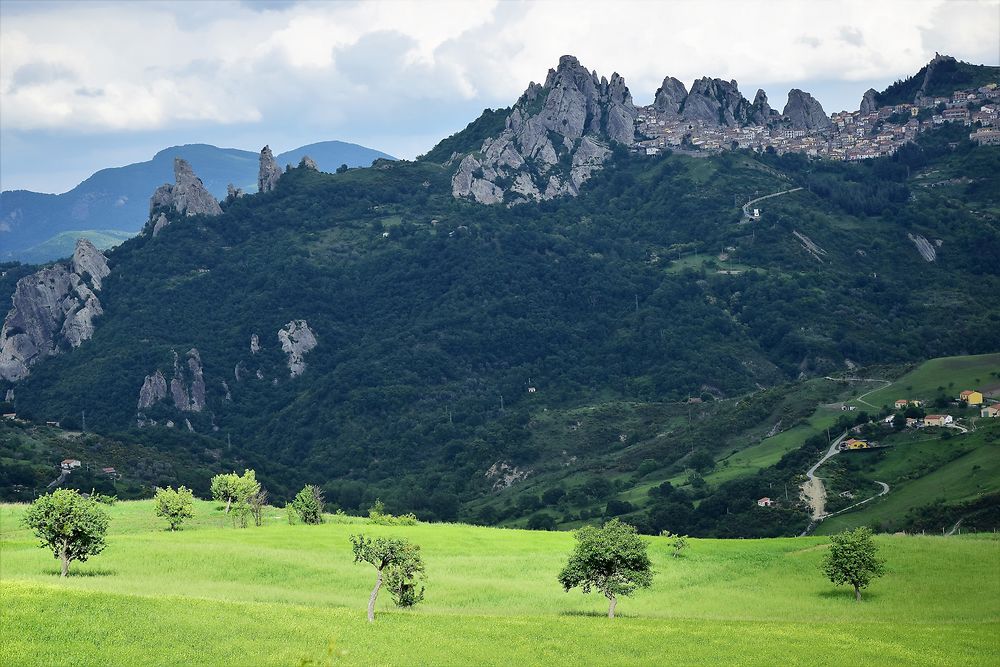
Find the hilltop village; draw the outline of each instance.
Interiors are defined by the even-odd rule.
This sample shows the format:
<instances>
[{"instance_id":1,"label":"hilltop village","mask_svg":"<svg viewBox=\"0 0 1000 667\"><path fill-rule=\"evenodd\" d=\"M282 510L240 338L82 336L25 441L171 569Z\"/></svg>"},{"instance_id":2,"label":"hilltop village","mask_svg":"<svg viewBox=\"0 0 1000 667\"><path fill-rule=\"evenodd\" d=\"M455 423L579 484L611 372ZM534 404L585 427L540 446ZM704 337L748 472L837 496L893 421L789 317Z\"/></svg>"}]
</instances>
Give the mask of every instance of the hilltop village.
<instances>
[{"instance_id":1,"label":"hilltop village","mask_svg":"<svg viewBox=\"0 0 1000 667\"><path fill-rule=\"evenodd\" d=\"M866 95L858 111L843 111L813 121L810 128L789 121L787 113L760 124L728 125L711 120L682 118L671 109L655 104L639 108L636 120L636 152L654 155L665 149L710 152L728 149L774 150L779 153L800 152L810 156L855 161L891 155L907 142L914 141L919 133L947 123L959 123L976 129L970 135L970 139L984 145L1000 145L1000 85L992 83L968 90L957 90L947 97L926 97L913 104L907 103L878 107L873 96Z\"/></svg>"}]
</instances>

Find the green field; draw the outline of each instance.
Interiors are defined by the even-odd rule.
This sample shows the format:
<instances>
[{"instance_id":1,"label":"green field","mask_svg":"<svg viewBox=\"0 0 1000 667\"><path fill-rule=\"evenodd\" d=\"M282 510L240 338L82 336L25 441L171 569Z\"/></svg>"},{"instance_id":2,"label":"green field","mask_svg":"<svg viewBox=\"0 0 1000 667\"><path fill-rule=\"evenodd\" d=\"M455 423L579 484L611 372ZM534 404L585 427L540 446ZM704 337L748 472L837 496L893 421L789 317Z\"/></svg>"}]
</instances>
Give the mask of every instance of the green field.
<instances>
[{"instance_id":1,"label":"green field","mask_svg":"<svg viewBox=\"0 0 1000 667\"><path fill-rule=\"evenodd\" d=\"M964 389L975 389L984 390L990 387L996 389L1000 387L1000 353L980 355L938 358L924 362L917 368L897 380L892 385L871 394L864 399L875 406L892 405L894 401L901 398L930 400L940 394L939 387L943 387L946 396L954 398Z\"/></svg>"},{"instance_id":2,"label":"green field","mask_svg":"<svg viewBox=\"0 0 1000 667\"><path fill-rule=\"evenodd\" d=\"M369 526L361 519L333 517L323 526L287 525L282 512L270 511L264 528L229 528L214 503L198 502L196 522L181 532L169 533L153 518L151 501L111 506L112 526L107 551L84 564L75 564L67 581L57 578L57 564L18 523L25 506L0 505L1 626L0 665L210 664L271 665L318 664L687 664L832 665L853 664L990 665L1000 660L1000 579L997 575L1000 541L992 535L973 537L878 537L889 573L871 586L862 605L854 603L851 591L831 586L817 570L827 539L693 540L685 558L672 559L662 539L649 538L656 575L653 588L621 601L618 620L606 619L603 597L562 592L555 577L572 545L572 535L441 524L394 527ZM364 621L364 608L374 575L370 567L352 564L348 535L361 532L407 536L422 546L429 577L426 603L409 612L394 611L383 594L374 627Z\"/></svg>"}]
</instances>

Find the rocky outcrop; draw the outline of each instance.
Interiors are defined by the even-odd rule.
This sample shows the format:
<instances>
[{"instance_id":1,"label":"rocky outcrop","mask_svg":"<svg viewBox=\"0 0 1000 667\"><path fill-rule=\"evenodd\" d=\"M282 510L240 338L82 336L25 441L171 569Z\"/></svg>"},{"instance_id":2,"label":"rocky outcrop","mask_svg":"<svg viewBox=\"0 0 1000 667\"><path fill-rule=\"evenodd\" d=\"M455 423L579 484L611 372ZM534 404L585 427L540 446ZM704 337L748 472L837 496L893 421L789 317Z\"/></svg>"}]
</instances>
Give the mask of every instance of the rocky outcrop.
<instances>
[{"instance_id":1,"label":"rocky outcrop","mask_svg":"<svg viewBox=\"0 0 1000 667\"><path fill-rule=\"evenodd\" d=\"M252 334L250 339L250 343L249 348L252 355L257 354L260 350L259 338L257 334Z\"/></svg>"},{"instance_id":2,"label":"rocky outcrop","mask_svg":"<svg viewBox=\"0 0 1000 667\"><path fill-rule=\"evenodd\" d=\"M808 93L798 89L791 89L788 95L788 100L782 114L787 123L794 129L813 130L822 130L832 127L832 122L823 109L820 103Z\"/></svg>"},{"instance_id":3,"label":"rocky outcrop","mask_svg":"<svg viewBox=\"0 0 1000 667\"><path fill-rule=\"evenodd\" d=\"M268 145L261 150L259 161L258 190L260 193L272 191L276 186L282 175L282 171L278 165Z\"/></svg>"},{"instance_id":4,"label":"rocky outcrop","mask_svg":"<svg viewBox=\"0 0 1000 667\"><path fill-rule=\"evenodd\" d=\"M150 210L151 216L159 209L174 211L184 216L205 215L220 215L222 211L219 204L196 175L188 162L180 158L174 158L174 172L175 184L163 184L155 191L150 201Z\"/></svg>"},{"instance_id":5,"label":"rocky outcrop","mask_svg":"<svg viewBox=\"0 0 1000 667\"><path fill-rule=\"evenodd\" d=\"M141 410L148 408L167 397L167 383L161 371L157 370L154 374L146 376L139 393L137 408Z\"/></svg>"},{"instance_id":6,"label":"rocky outcrop","mask_svg":"<svg viewBox=\"0 0 1000 667\"><path fill-rule=\"evenodd\" d=\"M495 463L486 471L485 476L489 481L493 482L492 489L495 492L502 491L527 478L533 471L526 469L521 469L516 466L505 462L499 461Z\"/></svg>"},{"instance_id":7,"label":"rocky outcrop","mask_svg":"<svg viewBox=\"0 0 1000 667\"><path fill-rule=\"evenodd\" d=\"M688 94L688 92L684 84L674 77L668 76L664 79L660 88L656 90L653 106L656 111L663 114L668 118L675 118L679 117L681 108Z\"/></svg>"},{"instance_id":8,"label":"rocky outcrop","mask_svg":"<svg viewBox=\"0 0 1000 667\"><path fill-rule=\"evenodd\" d=\"M907 235L910 241L913 243L924 260L928 262L934 262L936 259L936 250L934 247L923 235L908 233Z\"/></svg>"},{"instance_id":9,"label":"rocky outcrop","mask_svg":"<svg viewBox=\"0 0 1000 667\"><path fill-rule=\"evenodd\" d=\"M689 94L682 105L681 116L684 120L727 126L739 126L749 124L753 113L751 103L744 98L738 88L736 79L728 82L721 79L704 77L695 81Z\"/></svg>"},{"instance_id":10,"label":"rocky outcrop","mask_svg":"<svg viewBox=\"0 0 1000 667\"><path fill-rule=\"evenodd\" d=\"M878 108L878 103L877 99L878 93L874 88L869 88L864 94L860 104L860 113L863 115L867 115L876 112Z\"/></svg>"},{"instance_id":11,"label":"rocky outcrop","mask_svg":"<svg viewBox=\"0 0 1000 667\"><path fill-rule=\"evenodd\" d=\"M94 334L94 320L104 313L97 295L101 288L102 282L109 274L106 258L87 240L79 239L69 264L59 263L20 279L16 285L11 307L0 330L0 379L11 381L21 380L29 374L31 366L46 357L56 355L65 346L77 348Z\"/></svg>"},{"instance_id":12,"label":"rocky outcrop","mask_svg":"<svg viewBox=\"0 0 1000 667\"><path fill-rule=\"evenodd\" d=\"M914 98L913 102L919 105L921 101L926 95L928 89L932 87L935 76L939 69L946 72L951 69L953 69L958 62L955 58L947 55L943 55L936 52L934 58L921 70L924 74L921 81L921 85Z\"/></svg>"},{"instance_id":13,"label":"rocky outcrop","mask_svg":"<svg viewBox=\"0 0 1000 667\"><path fill-rule=\"evenodd\" d=\"M758 89L753 101L751 105L750 116L748 120L750 124L759 125L768 125L779 114L770 107L766 93L763 89Z\"/></svg>"},{"instance_id":14,"label":"rocky outcrop","mask_svg":"<svg viewBox=\"0 0 1000 667\"><path fill-rule=\"evenodd\" d=\"M453 195L486 204L513 203L577 194L580 186L610 155L610 145L615 143L631 146L635 140L634 126L636 111L624 79L615 72L609 80L586 70L574 56L562 56L556 70L550 70L544 84L532 83L514 106L501 133L485 140L479 153L467 155L462 159L452 179Z\"/></svg>"},{"instance_id":15,"label":"rocky outcrop","mask_svg":"<svg viewBox=\"0 0 1000 667\"><path fill-rule=\"evenodd\" d=\"M308 352L317 346L316 337L305 320L294 320L278 331L277 335L282 349L287 356L287 362L291 377L296 377L302 374L307 366L303 357Z\"/></svg>"},{"instance_id":16,"label":"rocky outcrop","mask_svg":"<svg viewBox=\"0 0 1000 667\"><path fill-rule=\"evenodd\" d=\"M240 188L231 183L227 184L227 194L226 201L230 202L246 195L242 188Z\"/></svg>"},{"instance_id":17,"label":"rocky outcrop","mask_svg":"<svg viewBox=\"0 0 1000 667\"><path fill-rule=\"evenodd\" d=\"M173 407L182 412L202 412L206 406L206 391L203 368L199 352L195 347L187 352L183 364L177 352L173 353L173 375L169 383L160 369L146 376L140 389L137 405L139 410L147 409L168 398L172 401ZM140 421L144 419L140 413Z\"/></svg>"},{"instance_id":18,"label":"rocky outcrop","mask_svg":"<svg viewBox=\"0 0 1000 667\"><path fill-rule=\"evenodd\" d=\"M312 158L308 156L303 156L298 166L302 168L314 171L318 171L318 166Z\"/></svg>"}]
</instances>

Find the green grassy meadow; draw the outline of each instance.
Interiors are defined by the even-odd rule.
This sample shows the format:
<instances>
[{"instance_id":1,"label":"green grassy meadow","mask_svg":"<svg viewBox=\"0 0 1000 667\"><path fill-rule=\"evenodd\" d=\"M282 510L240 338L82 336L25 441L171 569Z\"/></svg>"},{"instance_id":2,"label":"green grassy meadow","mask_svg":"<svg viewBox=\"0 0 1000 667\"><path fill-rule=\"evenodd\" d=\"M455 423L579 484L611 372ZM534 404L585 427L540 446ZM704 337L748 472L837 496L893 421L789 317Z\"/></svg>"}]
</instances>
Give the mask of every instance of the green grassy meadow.
<instances>
[{"instance_id":1,"label":"green grassy meadow","mask_svg":"<svg viewBox=\"0 0 1000 667\"><path fill-rule=\"evenodd\" d=\"M85 564L74 563L68 580L59 580L56 562L19 523L25 505L0 505L0 665L199 665L400 664L439 665L520 664L947 665L996 664L1000 657L1000 540L993 535L953 537L878 537L889 573L871 586L862 605L855 604L850 590L832 586L817 569L827 538L752 540L693 540L684 558L670 558L665 540L647 537L656 573L653 588L619 602L619 619L608 620L603 597L562 591L555 578L574 542L567 532L536 532L446 524L391 527L367 525L363 519L330 516L323 526L288 525L281 510L268 511L265 527L239 530L229 526L214 503L198 502L193 523L177 534L165 531L146 500L113 505L108 549ZM387 594L380 597L376 624L366 624L363 611L375 576L371 567L352 563L348 535L359 532L405 536L421 545L428 570L427 602L410 611L395 611Z\"/></svg>"},{"instance_id":2,"label":"green grassy meadow","mask_svg":"<svg viewBox=\"0 0 1000 667\"><path fill-rule=\"evenodd\" d=\"M1000 353L979 355L936 358L925 362L912 371L897 380L891 385L870 394L865 400L873 405L880 406L893 404L895 400L903 398L929 400L940 394L938 387L944 387L945 396L956 397L963 389L981 389L1000 386Z\"/></svg>"}]
</instances>

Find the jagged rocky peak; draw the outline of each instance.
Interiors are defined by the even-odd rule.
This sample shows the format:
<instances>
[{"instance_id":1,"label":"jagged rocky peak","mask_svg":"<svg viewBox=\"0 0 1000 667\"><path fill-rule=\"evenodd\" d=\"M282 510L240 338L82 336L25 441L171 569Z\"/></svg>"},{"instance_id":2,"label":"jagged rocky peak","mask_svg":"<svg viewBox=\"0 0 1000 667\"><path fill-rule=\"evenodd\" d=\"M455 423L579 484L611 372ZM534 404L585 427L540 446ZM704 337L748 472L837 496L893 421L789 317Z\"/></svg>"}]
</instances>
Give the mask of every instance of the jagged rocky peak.
<instances>
[{"instance_id":1,"label":"jagged rocky peak","mask_svg":"<svg viewBox=\"0 0 1000 667\"><path fill-rule=\"evenodd\" d=\"M287 362L291 377L296 377L302 374L306 367L304 355L317 346L317 339L305 320L292 320L277 332L277 336L281 346L287 357Z\"/></svg>"},{"instance_id":2,"label":"jagged rocky peak","mask_svg":"<svg viewBox=\"0 0 1000 667\"><path fill-rule=\"evenodd\" d=\"M261 151L259 160L258 191L262 193L272 191L276 186L283 173L276 161L269 146L266 145Z\"/></svg>"},{"instance_id":3,"label":"jagged rocky peak","mask_svg":"<svg viewBox=\"0 0 1000 667\"><path fill-rule=\"evenodd\" d=\"M238 198L245 196L245 193L242 188L240 188L231 183L227 184L227 201L232 201Z\"/></svg>"},{"instance_id":4,"label":"jagged rocky peak","mask_svg":"<svg viewBox=\"0 0 1000 667\"><path fill-rule=\"evenodd\" d=\"M499 135L485 139L479 154L465 155L452 179L454 197L466 197L485 204L522 202L577 194L580 186L610 155L610 144L632 145L635 141L634 124L637 113L624 79L615 72L609 80L589 71L573 56L562 56L557 68L549 71L544 84L531 83L513 108L506 121L506 127Z\"/></svg>"},{"instance_id":5,"label":"jagged rocky peak","mask_svg":"<svg viewBox=\"0 0 1000 667\"><path fill-rule=\"evenodd\" d=\"M831 127L832 122L823 109L820 103L808 93L794 88L789 91L787 103L783 111L783 115L792 128L808 130L825 129Z\"/></svg>"},{"instance_id":6,"label":"jagged rocky peak","mask_svg":"<svg viewBox=\"0 0 1000 667\"><path fill-rule=\"evenodd\" d=\"M73 272L83 278L89 277L91 284L96 291L100 291L102 284L101 280L110 274L106 258L89 240L82 238L76 241L75 250L71 262Z\"/></svg>"},{"instance_id":7,"label":"jagged rocky peak","mask_svg":"<svg viewBox=\"0 0 1000 667\"><path fill-rule=\"evenodd\" d=\"M674 118L679 117L681 108L688 94L688 92L684 84L674 77L668 76L665 77L661 86L656 92L653 105L655 110L670 118Z\"/></svg>"},{"instance_id":8,"label":"jagged rocky peak","mask_svg":"<svg viewBox=\"0 0 1000 667\"><path fill-rule=\"evenodd\" d=\"M31 366L46 357L56 355L66 346L77 348L94 334L94 320L104 313L97 295L101 288L101 282L109 273L106 257L88 241L81 238L77 243L75 252L69 263L58 263L19 279L12 297L12 306L5 318L0 334L0 379L11 381L21 380L29 374Z\"/></svg>"},{"instance_id":9,"label":"jagged rocky peak","mask_svg":"<svg viewBox=\"0 0 1000 667\"><path fill-rule=\"evenodd\" d=\"M878 108L878 100L877 102L878 93L875 89L869 88L864 94L860 104L860 114L865 115L876 112Z\"/></svg>"},{"instance_id":10,"label":"jagged rocky peak","mask_svg":"<svg viewBox=\"0 0 1000 667\"><path fill-rule=\"evenodd\" d=\"M758 89L751 106L751 112L752 116L750 120L755 124L766 125L775 116L777 116L777 112L770 107L766 93L763 89Z\"/></svg>"},{"instance_id":11,"label":"jagged rocky peak","mask_svg":"<svg viewBox=\"0 0 1000 667\"><path fill-rule=\"evenodd\" d=\"M318 166L312 158L308 156L303 156L299 163L298 167L314 171L318 171Z\"/></svg>"},{"instance_id":12,"label":"jagged rocky peak","mask_svg":"<svg viewBox=\"0 0 1000 667\"><path fill-rule=\"evenodd\" d=\"M151 214L158 208L171 209L183 215L189 216L200 215L218 215L222 213L220 205L205 187L200 178L196 176L190 164L182 158L174 158L174 172L175 184L163 184L154 193L150 202L150 210Z\"/></svg>"},{"instance_id":13,"label":"jagged rocky peak","mask_svg":"<svg viewBox=\"0 0 1000 667\"><path fill-rule=\"evenodd\" d=\"M738 126L756 123L753 107L741 94L736 80L727 81L716 78L704 77L695 81L681 109L681 116L684 120L729 126Z\"/></svg>"}]
</instances>

